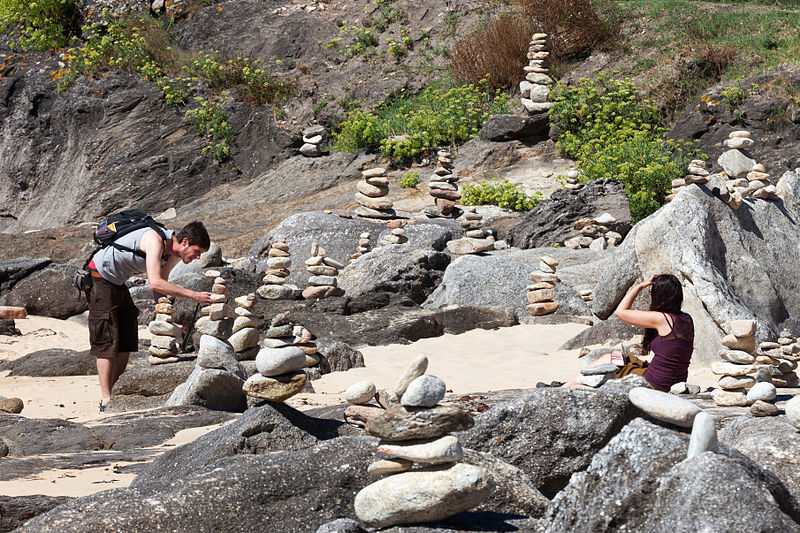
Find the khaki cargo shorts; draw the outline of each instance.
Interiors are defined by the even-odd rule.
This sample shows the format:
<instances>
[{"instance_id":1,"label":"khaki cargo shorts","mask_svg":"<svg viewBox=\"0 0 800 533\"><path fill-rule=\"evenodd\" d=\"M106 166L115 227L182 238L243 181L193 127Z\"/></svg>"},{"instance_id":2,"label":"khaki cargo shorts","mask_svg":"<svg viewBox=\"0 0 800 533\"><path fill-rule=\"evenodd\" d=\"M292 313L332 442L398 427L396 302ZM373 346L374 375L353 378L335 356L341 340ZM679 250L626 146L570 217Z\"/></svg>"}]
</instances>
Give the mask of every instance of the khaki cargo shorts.
<instances>
[{"instance_id":1,"label":"khaki cargo shorts","mask_svg":"<svg viewBox=\"0 0 800 533\"><path fill-rule=\"evenodd\" d=\"M90 354L98 358L114 358L118 353L133 352L138 351L138 330L137 317L139 312L132 300L128 289L125 285L117 286L101 278L92 277L93 284L88 294L89 308L88 325L91 345Z\"/></svg>"}]
</instances>

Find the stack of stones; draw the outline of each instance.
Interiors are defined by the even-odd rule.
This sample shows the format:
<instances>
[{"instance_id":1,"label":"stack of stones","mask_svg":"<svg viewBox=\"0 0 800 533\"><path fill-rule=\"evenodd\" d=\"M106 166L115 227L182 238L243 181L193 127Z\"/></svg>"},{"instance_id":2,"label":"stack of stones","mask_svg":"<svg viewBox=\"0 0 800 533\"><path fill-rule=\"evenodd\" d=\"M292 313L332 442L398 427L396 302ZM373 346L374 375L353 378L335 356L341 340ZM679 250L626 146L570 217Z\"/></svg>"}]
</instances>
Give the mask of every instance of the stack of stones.
<instances>
[{"instance_id":1,"label":"stack of stones","mask_svg":"<svg viewBox=\"0 0 800 533\"><path fill-rule=\"evenodd\" d=\"M368 472L382 478L359 491L355 498L355 512L358 518L368 526L382 528L400 524L410 524L437 521L479 505L490 493L492 486L485 471L479 467L462 463L463 450L456 436L450 433L469 429L473 424L472 416L457 407L437 405L445 396L446 386L440 378L425 374L428 362L426 356L420 356L411 364L392 391L383 391L379 394L386 409L366 421L366 434L380 438L378 453L386 457L369 465ZM372 383L359 383L361 397L346 393L350 401L369 401L376 393Z\"/></svg>"},{"instance_id":2,"label":"stack of stones","mask_svg":"<svg viewBox=\"0 0 800 533\"><path fill-rule=\"evenodd\" d=\"M524 81L520 82L521 102L526 111L532 114L547 112L553 105L549 100L550 90L553 81L549 75L550 54L547 50L547 35L543 33L536 33L532 37L527 55L529 63L524 69L526 76Z\"/></svg>"},{"instance_id":3,"label":"stack of stones","mask_svg":"<svg viewBox=\"0 0 800 533\"><path fill-rule=\"evenodd\" d=\"M586 248L594 250L603 250L609 247L614 247L622 241L622 235L619 233L610 229L617 223L616 217L606 212L592 219L586 218L579 219L573 223L573 228L580 231L581 235L564 240L564 246L571 249Z\"/></svg>"},{"instance_id":4,"label":"stack of stones","mask_svg":"<svg viewBox=\"0 0 800 533\"><path fill-rule=\"evenodd\" d=\"M750 148L754 143L749 131L734 131L729 134L729 138L722 143L729 149L719 157L718 162L725 172L728 179L727 183L729 196L728 204L736 210L741 204L741 198L752 198L770 200L778 200L777 189L771 182L770 177L763 165L757 164L755 160L745 154L740 150Z\"/></svg>"},{"instance_id":5,"label":"stack of stones","mask_svg":"<svg viewBox=\"0 0 800 533\"><path fill-rule=\"evenodd\" d=\"M211 304L200 309L202 317L198 320L198 324L205 328L201 331L221 339L227 339L230 335L230 329L222 326L224 321L230 322L236 316L232 307L227 302L227 283L224 278L217 276L214 280L212 288ZM197 330L200 331L199 325Z\"/></svg>"},{"instance_id":6,"label":"stack of stones","mask_svg":"<svg viewBox=\"0 0 800 533\"><path fill-rule=\"evenodd\" d=\"M370 232L364 232L360 234L358 242L357 250L351 257L351 262L358 258L367 253L371 250L370 245Z\"/></svg>"},{"instance_id":7,"label":"stack of stones","mask_svg":"<svg viewBox=\"0 0 800 533\"><path fill-rule=\"evenodd\" d=\"M548 256L543 256L540 261L538 270L530 274L530 278L535 283L527 286L527 299L529 303L527 309L532 316L538 316L550 314L554 312L559 308L559 304L554 301L555 295L555 283L560 280L556 275L556 268L559 263L556 259Z\"/></svg>"},{"instance_id":8,"label":"stack of stones","mask_svg":"<svg viewBox=\"0 0 800 533\"><path fill-rule=\"evenodd\" d=\"M337 277L340 269L344 268L344 265L330 258L326 257L324 248L320 247L317 243L313 243L311 250L311 257L305 261L308 273L310 274L308 281L309 286L301 293L304 299L321 299L336 296L342 296L345 292L337 286Z\"/></svg>"},{"instance_id":9,"label":"stack of stones","mask_svg":"<svg viewBox=\"0 0 800 533\"><path fill-rule=\"evenodd\" d=\"M273 300L282 299L293 299L299 291L297 287L287 284L287 279L290 274L291 261L291 257L286 239L279 239L272 243L268 253L267 265L268 269L265 274L262 280L264 284L258 288L256 292L261 298Z\"/></svg>"},{"instance_id":10,"label":"stack of stones","mask_svg":"<svg viewBox=\"0 0 800 533\"><path fill-rule=\"evenodd\" d=\"M759 356L757 362L764 364L770 364L777 368L780 372L772 371L772 383L777 387L798 387L798 378L796 371L800 357L800 346L788 330L783 330L780 334L777 343L769 342L763 342L760 346L763 355Z\"/></svg>"},{"instance_id":11,"label":"stack of stones","mask_svg":"<svg viewBox=\"0 0 800 533\"><path fill-rule=\"evenodd\" d=\"M585 289L580 289L579 293L582 299L591 307L593 300L593 289L589 288Z\"/></svg>"},{"instance_id":12,"label":"stack of stones","mask_svg":"<svg viewBox=\"0 0 800 533\"><path fill-rule=\"evenodd\" d=\"M357 192L355 195L355 199L359 206L355 211L357 215L368 218L385 219L394 218L396 214L394 210L391 200L385 198L389 192L389 181L385 174L385 169L379 167L362 171L362 177L364 178L357 183Z\"/></svg>"},{"instance_id":13,"label":"stack of stones","mask_svg":"<svg viewBox=\"0 0 800 533\"><path fill-rule=\"evenodd\" d=\"M148 324L148 330L152 335L151 344L148 350L150 354L149 360L150 364L155 365L177 362L179 359L177 356L180 351L181 335L181 329L172 323L172 316L175 312L172 297L160 297L155 307L156 318Z\"/></svg>"},{"instance_id":14,"label":"stack of stones","mask_svg":"<svg viewBox=\"0 0 800 533\"><path fill-rule=\"evenodd\" d=\"M256 295L252 293L247 295L239 297L234 300L237 305L234 311L236 317L232 327L232 335L228 340L234 350L239 361L246 360L254 360L259 350L259 333L257 328L260 326L260 322L252 316L252 310L256 302Z\"/></svg>"},{"instance_id":15,"label":"stack of stones","mask_svg":"<svg viewBox=\"0 0 800 533\"><path fill-rule=\"evenodd\" d=\"M301 154L307 157L319 157L321 154L320 145L322 141L325 131L324 127L320 125L316 125L308 128L303 131L303 144L300 149Z\"/></svg>"},{"instance_id":16,"label":"stack of stones","mask_svg":"<svg viewBox=\"0 0 800 533\"><path fill-rule=\"evenodd\" d=\"M273 318L265 335L264 345L256 357L256 366L258 373L247 379L243 386L243 390L248 396L273 402L282 402L302 391L308 379L303 369L319 364L320 358L317 354L317 347L313 340L313 335L303 327L292 324L288 317L288 313L281 313Z\"/></svg>"},{"instance_id":17,"label":"stack of stones","mask_svg":"<svg viewBox=\"0 0 800 533\"><path fill-rule=\"evenodd\" d=\"M706 163L701 160L692 160L687 170L687 175L682 178L676 179L672 181L672 188L671 192L666 198L667 202L671 201L679 191L682 188L692 184L704 184L708 182L709 173L706 169Z\"/></svg>"},{"instance_id":18,"label":"stack of stones","mask_svg":"<svg viewBox=\"0 0 800 533\"><path fill-rule=\"evenodd\" d=\"M565 188L571 190L577 189L581 187L581 184L579 179L580 173L576 170L569 170L566 176L566 180Z\"/></svg>"},{"instance_id":19,"label":"stack of stones","mask_svg":"<svg viewBox=\"0 0 800 533\"><path fill-rule=\"evenodd\" d=\"M389 233L383 236L379 242L382 247L390 244L403 244L408 242L408 238L405 234L404 228L408 221L397 219L388 222L387 226Z\"/></svg>"},{"instance_id":20,"label":"stack of stones","mask_svg":"<svg viewBox=\"0 0 800 533\"><path fill-rule=\"evenodd\" d=\"M453 240L447 242L446 246L451 253L458 255L463 255L481 253L495 249L495 238L492 229L485 227L482 221L484 218L473 209L465 213L460 223L461 227L465 230L465 237Z\"/></svg>"},{"instance_id":21,"label":"stack of stones","mask_svg":"<svg viewBox=\"0 0 800 533\"><path fill-rule=\"evenodd\" d=\"M580 370L580 374L576 380L578 383L586 386L595 388L599 387L609 380L615 378L620 369L616 365L609 363L593 366L585 367Z\"/></svg>"},{"instance_id":22,"label":"stack of stones","mask_svg":"<svg viewBox=\"0 0 800 533\"><path fill-rule=\"evenodd\" d=\"M459 192L457 184L459 177L452 173L453 167L453 163L452 154L447 151L437 151L438 163L429 181L430 195L434 198L435 204L435 209L426 209L426 213L436 216L458 216L459 212L455 207L456 202L461 199L461 193Z\"/></svg>"}]
</instances>

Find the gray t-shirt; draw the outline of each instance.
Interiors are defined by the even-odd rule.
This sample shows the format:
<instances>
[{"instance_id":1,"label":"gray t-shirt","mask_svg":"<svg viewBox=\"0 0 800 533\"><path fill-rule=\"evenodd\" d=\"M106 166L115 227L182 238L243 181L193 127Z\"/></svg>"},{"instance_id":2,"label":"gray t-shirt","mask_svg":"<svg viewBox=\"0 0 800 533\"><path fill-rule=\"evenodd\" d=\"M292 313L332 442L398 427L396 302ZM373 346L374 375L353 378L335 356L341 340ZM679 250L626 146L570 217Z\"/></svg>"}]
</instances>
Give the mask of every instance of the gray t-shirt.
<instances>
[{"instance_id":1,"label":"gray t-shirt","mask_svg":"<svg viewBox=\"0 0 800 533\"><path fill-rule=\"evenodd\" d=\"M109 245L99 250L93 257L95 268L104 279L116 285L122 285L133 275L146 272L146 259L131 252L123 251ZM133 231L119 238L115 242L121 245L135 250L139 249L142 236L152 229L148 227ZM171 239L175 231L164 230L166 238ZM166 256L162 255L162 265L166 260Z\"/></svg>"}]
</instances>

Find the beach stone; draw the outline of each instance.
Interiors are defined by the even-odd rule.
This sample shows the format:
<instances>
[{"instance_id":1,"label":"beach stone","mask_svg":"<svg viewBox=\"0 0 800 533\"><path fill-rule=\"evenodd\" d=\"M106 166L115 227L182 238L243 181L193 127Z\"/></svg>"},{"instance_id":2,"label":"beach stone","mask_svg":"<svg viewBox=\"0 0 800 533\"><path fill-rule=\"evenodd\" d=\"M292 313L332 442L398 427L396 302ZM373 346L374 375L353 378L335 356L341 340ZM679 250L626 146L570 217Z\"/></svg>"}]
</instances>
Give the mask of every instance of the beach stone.
<instances>
[{"instance_id":1,"label":"beach stone","mask_svg":"<svg viewBox=\"0 0 800 533\"><path fill-rule=\"evenodd\" d=\"M233 374L242 379L247 377L244 369L238 362L233 346L227 341L208 335L201 335L199 343L196 362L197 367L209 369L220 369L225 370Z\"/></svg>"},{"instance_id":2,"label":"beach stone","mask_svg":"<svg viewBox=\"0 0 800 533\"><path fill-rule=\"evenodd\" d=\"M289 269L292 263L291 257L269 257L266 263L268 268L273 269Z\"/></svg>"},{"instance_id":3,"label":"beach stone","mask_svg":"<svg viewBox=\"0 0 800 533\"><path fill-rule=\"evenodd\" d=\"M242 352L253 347L258 346L259 340L259 332L256 328L248 327L249 328L244 328L232 334L228 339L235 352Z\"/></svg>"},{"instance_id":4,"label":"beach stone","mask_svg":"<svg viewBox=\"0 0 800 533\"><path fill-rule=\"evenodd\" d=\"M262 279L262 283L269 285L271 284L278 285L282 285L286 283L286 278L282 276L278 276L270 274L266 274Z\"/></svg>"},{"instance_id":5,"label":"beach stone","mask_svg":"<svg viewBox=\"0 0 800 533\"><path fill-rule=\"evenodd\" d=\"M392 202L384 197L376 198L367 196L359 192L355 193L355 199L358 204L367 208L375 210L387 210L392 208Z\"/></svg>"},{"instance_id":6,"label":"beach stone","mask_svg":"<svg viewBox=\"0 0 800 533\"><path fill-rule=\"evenodd\" d=\"M698 406L691 402L670 394L642 387L635 387L628 393L631 403L649 415L656 419L683 427L691 427L695 416L701 410Z\"/></svg>"},{"instance_id":7,"label":"beach stone","mask_svg":"<svg viewBox=\"0 0 800 533\"><path fill-rule=\"evenodd\" d=\"M401 398L401 404L406 407L433 407L444 398L446 390L446 386L443 380L435 376L429 375L423 375L411 381Z\"/></svg>"},{"instance_id":8,"label":"beach stone","mask_svg":"<svg viewBox=\"0 0 800 533\"><path fill-rule=\"evenodd\" d=\"M756 345L754 336L738 337L732 334L729 334L724 336L721 342L723 345L733 350L739 350L751 353L755 351Z\"/></svg>"},{"instance_id":9,"label":"beach stone","mask_svg":"<svg viewBox=\"0 0 800 533\"><path fill-rule=\"evenodd\" d=\"M785 412L787 421L791 424L798 429L800 429L800 395L794 395L791 399L787 401L784 407Z\"/></svg>"},{"instance_id":10,"label":"beach stone","mask_svg":"<svg viewBox=\"0 0 800 533\"><path fill-rule=\"evenodd\" d=\"M307 381L307 377L305 373L301 371L295 371L275 376L269 377L259 374L255 374L249 377L243 384L243 390L247 395L273 402L282 402L303 391Z\"/></svg>"},{"instance_id":11,"label":"beach stone","mask_svg":"<svg viewBox=\"0 0 800 533\"><path fill-rule=\"evenodd\" d=\"M721 356L723 359L732 363L741 364L751 364L756 362L756 358L752 355L746 352L739 350L726 350L721 353Z\"/></svg>"},{"instance_id":12,"label":"beach stone","mask_svg":"<svg viewBox=\"0 0 800 533\"><path fill-rule=\"evenodd\" d=\"M182 336L182 333L179 327L169 322L161 321L153 321L148 324L148 330L151 334L176 337Z\"/></svg>"},{"instance_id":13,"label":"beach stone","mask_svg":"<svg viewBox=\"0 0 800 533\"><path fill-rule=\"evenodd\" d=\"M237 316L234 321L232 331L234 334L239 331L246 328L258 328L260 325L260 321L249 315L247 316Z\"/></svg>"},{"instance_id":14,"label":"beach stone","mask_svg":"<svg viewBox=\"0 0 800 533\"><path fill-rule=\"evenodd\" d=\"M316 286L337 287L337 281L336 277L332 276L323 276L318 275L314 276L309 276L308 281L309 285Z\"/></svg>"},{"instance_id":15,"label":"beach stone","mask_svg":"<svg viewBox=\"0 0 800 533\"><path fill-rule=\"evenodd\" d=\"M307 157L318 157L322 155L322 152L317 144L308 143L304 143L299 150L301 154Z\"/></svg>"},{"instance_id":16,"label":"beach stone","mask_svg":"<svg viewBox=\"0 0 800 533\"><path fill-rule=\"evenodd\" d=\"M751 389L747 393L747 399L752 402L761 401L768 402L774 400L778 394L776 388L772 383L766 382L758 382L753 385Z\"/></svg>"},{"instance_id":17,"label":"beach stone","mask_svg":"<svg viewBox=\"0 0 800 533\"><path fill-rule=\"evenodd\" d=\"M211 304L218 303L223 303L227 301L227 296L226 298L225 294L212 293L210 298L210 302Z\"/></svg>"},{"instance_id":18,"label":"beach stone","mask_svg":"<svg viewBox=\"0 0 800 533\"><path fill-rule=\"evenodd\" d=\"M532 316L540 316L552 313L556 311L560 306L560 304L556 302L540 302L538 303L534 303L526 306L526 308Z\"/></svg>"},{"instance_id":19,"label":"beach stone","mask_svg":"<svg viewBox=\"0 0 800 533\"><path fill-rule=\"evenodd\" d=\"M381 454L394 458L399 458L421 463L432 464L451 463L460 461L463 456L463 451L457 437L453 435L449 435L435 439L418 443L405 443L401 444L383 443L379 443L377 451Z\"/></svg>"},{"instance_id":20,"label":"beach stone","mask_svg":"<svg viewBox=\"0 0 800 533\"><path fill-rule=\"evenodd\" d=\"M756 321L751 319L747 320L734 320L729 322L729 332L737 337L744 337L749 336L754 334L756 329Z\"/></svg>"},{"instance_id":21,"label":"beach stone","mask_svg":"<svg viewBox=\"0 0 800 533\"><path fill-rule=\"evenodd\" d=\"M171 357L177 354L178 350L177 345L176 345L171 348L161 348L152 345L148 347L148 351L151 355L162 358Z\"/></svg>"},{"instance_id":22,"label":"beach stone","mask_svg":"<svg viewBox=\"0 0 800 533\"><path fill-rule=\"evenodd\" d=\"M493 487L489 481L484 470L476 466L464 464L456 464L446 470L405 472L384 478L362 489L356 496L354 504L356 516L367 525L375 527L387 527L398 524L406 524L435 522L449 516L465 511L481 503L490 493Z\"/></svg>"},{"instance_id":23,"label":"beach stone","mask_svg":"<svg viewBox=\"0 0 800 533\"><path fill-rule=\"evenodd\" d=\"M687 454L687 458L691 458L702 454L707 451L717 452L718 446L718 441L715 420L711 415L704 411L700 411L695 416L693 424Z\"/></svg>"},{"instance_id":24,"label":"beach stone","mask_svg":"<svg viewBox=\"0 0 800 533\"><path fill-rule=\"evenodd\" d=\"M719 379L718 383L720 387L726 390L735 390L749 387L755 383L754 377L750 376L724 376Z\"/></svg>"},{"instance_id":25,"label":"beach stone","mask_svg":"<svg viewBox=\"0 0 800 533\"><path fill-rule=\"evenodd\" d=\"M364 404L373 399L376 393L376 388L374 383L369 380L362 380L351 385L345 390L344 397L345 401L351 404Z\"/></svg>"},{"instance_id":26,"label":"beach stone","mask_svg":"<svg viewBox=\"0 0 800 533\"><path fill-rule=\"evenodd\" d=\"M766 382L771 383L772 381L772 375L767 369L763 368L759 368L755 375L755 379L756 383L762 382Z\"/></svg>"},{"instance_id":27,"label":"beach stone","mask_svg":"<svg viewBox=\"0 0 800 533\"><path fill-rule=\"evenodd\" d=\"M362 180L362 181L357 182L357 188L358 192L366 196L373 198L377 198L385 196L390 192L388 186L380 186L372 184Z\"/></svg>"},{"instance_id":28,"label":"beach stone","mask_svg":"<svg viewBox=\"0 0 800 533\"><path fill-rule=\"evenodd\" d=\"M711 365L711 369L714 374L732 376L741 376L753 373L757 369L752 365L743 365L726 362L714 361Z\"/></svg>"},{"instance_id":29,"label":"beach stone","mask_svg":"<svg viewBox=\"0 0 800 533\"><path fill-rule=\"evenodd\" d=\"M344 294L343 290L337 287L331 286L326 286L312 286L308 287L302 291L302 297L307 300L322 299L335 296L340 296Z\"/></svg>"},{"instance_id":30,"label":"beach stone","mask_svg":"<svg viewBox=\"0 0 800 533\"><path fill-rule=\"evenodd\" d=\"M765 401L760 400L756 400L750 407L750 414L756 417L777 416L780 412L778 407L772 403Z\"/></svg>"},{"instance_id":31,"label":"beach stone","mask_svg":"<svg viewBox=\"0 0 800 533\"><path fill-rule=\"evenodd\" d=\"M325 265L316 265L307 267L307 271L311 274L317 276L335 276L338 274L338 270L336 268Z\"/></svg>"},{"instance_id":32,"label":"beach stone","mask_svg":"<svg viewBox=\"0 0 800 533\"><path fill-rule=\"evenodd\" d=\"M751 402L748 401L746 395L742 392L732 391L728 391L720 389L715 389L711 395L716 405L721 406L737 406L744 407L749 406Z\"/></svg>"},{"instance_id":33,"label":"beach stone","mask_svg":"<svg viewBox=\"0 0 800 533\"><path fill-rule=\"evenodd\" d=\"M404 373L400 378L394 388L395 394L399 397L403 395L411 382L424 374L427 369L428 363L428 358L424 355L419 355L409 364Z\"/></svg>"},{"instance_id":34,"label":"beach stone","mask_svg":"<svg viewBox=\"0 0 800 533\"><path fill-rule=\"evenodd\" d=\"M409 471L414 464L412 461L401 459L384 459L373 462L369 465L367 471L372 474L381 475L386 475Z\"/></svg>"},{"instance_id":35,"label":"beach stone","mask_svg":"<svg viewBox=\"0 0 800 533\"><path fill-rule=\"evenodd\" d=\"M472 416L462 409L451 406L439 406L429 409L407 409L397 406L392 406L380 415L370 419L366 426L366 433L371 436L378 437L385 441L393 442L420 439L427 439L440 437L451 432L463 431L473 427L474 423Z\"/></svg>"},{"instance_id":36,"label":"beach stone","mask_svg":"<svg viewBox=\"0 0 800 533\"><path fill-rule=\"evenodd\" d=\"M756 162L754 159L748 157L737 149L730 149L721 154L717 162L723 169L730 178L737 178L745 176L751 171Z\"/></svg>"},{"instance_id":37,"label":"beach stone","mask_svg":"<svg viewBox=\"0 0 800 533\"><path fill-rule=\"evenodd\" d=\"M344 412L344 420L349 424L361 427L364 427L369 420L386 412L383 408L370 405L362 405L354 404L347 407Z\"/></svg>"},{"instance_id":38,"label":"beach stone","mask_svg":"<svg viewBox=\"0 0 800 533\"><path fill-rule=\"evenodd\" d=\"M2 398L0 401L0 410L5 412L15 414L19 414L23 410L24 406L24 402L19 398Z\"/></svg>"},{"instance_id":39,"label":"beach stone","mask_svg":"<svg viewBox=\"0 0 800 533\"><path fill-rule=\"evenodd\" d=\"M775 342L762 342L759 346L760 350L765 352L771 350L775 349L779 349L781 346L779 343Z\"/></svg>"},{"instance_id":40,"label":"beach stone","mask_svg":"<svg viewBox=\"0 0 800 533\"><path fill-rule=\"evenodd\" d=\"M494 239L461 238L448 241L446 244L447 250L456 255L461 255L474 254L494 250Z\"/></svg>"},{"instance_id":41,"label":"beach stone","mask_svg":"<svg viewBox=\"0 0 800 533\"><path fill-rule=\"evenodd\" d=\"M178 343L178 339L172 336L154 335L151 339L151 347L172 351L170 352L175 353L179 352Z\"/></svg>"},{"instance_id":42,"label":"beach stone","mask_svg":"<svg viewBox=\"0 0 800 533\"><path fill-rule=\"evenodd\" d=\"M620 368L613 364L609 363L596 366L592 366L583 368L580 371L581 374L586 376L593 375L598 375L610 373L617 373Z\"/></svg>"},{"instance_id":43,"label":"beach stone","mask_svg":"<svg viewBox=\"0 0 800 533\"><path fill-rule=\"evenodd\" d=\"M185 382L176 387L173 392L165 403L166 407L194 405L205 407L209 409L236 412L242 412L246 410L247 406L246 398L242 390L244 379L224 369L213 369L196 366Z\"/></svg>"},{"instance_id":44,"label":"beach stone","mask_svg":"<svg viewBox=\"0 0 800 533\"><path fill-rule=\"evenodd\" d=\"M173 355L174 356L163 357L159 356L155 356L151 354L148 358L149 365L161 365L165 364L176 363L180 361L180 358Z\"/></svg>"},{"instance_id":45,"label":"beach stone","mask_svg":"<svg viewBox=\"0 0 800 533\"><path fill-rule=\"evenodd\" d=\"M540 271L535 271L530 274L530 280L536 283L544 282L555 283L561 281L556 274L539 272Z\"/></svg>"},{"instance_id":46,"label":"beach stone","mask_svg":"<svg viewBox=\"0 0 800 533\"><path fill-rule=\"evenodd\" d=\"M576 382L589 387L596 388L603 384L611 377L607 374L603 374L601 375L581 375L577 377ZM610 375L613 377L615 374Z\"/></svg>"},{"instance_id":47,"label":"beach stone","mask_svg":"<svg viewBox=\"0 0 800 533\"><path fill-rule=\"evenodd\" d=\"M381 407L387 410L391 409L394 407L400 406L400 399L394 392L382 389L376 393L375 399Z\"/></svg>"},{"instance_id":48,"label":"beach stone","mask_svg":"<svg viewBox=\"0 0 800 533\"><path fill-rule=\"evenodd\" d=\"M284 324L277 326L272 326L268 328L265 334L267 338L273 338L271 339L281 338L292 337L293 335L294 328L292 324Z\"/></svg>"},{"instance_id":49,"label":"beach stone","mask_svg":"<svg viewBox=\"0 0 800 533\"><path fill-rule=\"evenodd\" d=\"M265 376L272 377L300 370L305 366L305 353L299 348L291 346L276 348L262 348L256 357L256 366L258 371Z\"/></svg>"},{"instance_id":50,"label":"beach stone","mask_svg":"<svg viewBox=\"0 0 800 533\"><path fill-rule=\"evenodd\" d=\"M283 300L298 299L302 292L299 288L292 285L261 285L256 291L257 295L263 299L272 300Z\"/></svg>"}]
</instances>

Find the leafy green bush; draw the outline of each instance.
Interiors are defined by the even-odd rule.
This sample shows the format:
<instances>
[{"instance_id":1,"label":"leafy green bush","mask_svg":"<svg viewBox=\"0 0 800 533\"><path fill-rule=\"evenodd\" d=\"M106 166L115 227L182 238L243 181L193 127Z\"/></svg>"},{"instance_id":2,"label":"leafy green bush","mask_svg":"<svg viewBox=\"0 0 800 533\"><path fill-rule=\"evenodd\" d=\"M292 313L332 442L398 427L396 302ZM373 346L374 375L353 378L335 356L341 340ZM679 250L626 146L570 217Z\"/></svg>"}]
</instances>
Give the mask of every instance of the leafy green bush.
<instances>
[{"instance_id":1,"label":"leafy green bush","mask_svg":"<svg viewBox=\"0 0 800 533\"><path fill-rule=\"evenodd\" d=\"M484 81L476 85L465 85L445 91L436 87L428 87L421 93L412 97L401 96L390 98L378 105L371 112L357 109L349 113L339 132L334 133L335 148L344 151L353 151L364 147L378 149L385 155L395 158L405 158L418 156L427 148L438 146L451 146L469 139L477 135L482 125L491 115L510 112L509 96L498 91L489 91Z\"/></svg>"},{"instance_id":2,"label":"leafy green bush","mask_svg":"<svg viewBox=\"0 0 800 533\"><path fill-rule=\"evenodd\" d=\"M67 45L70 38L78 33L79 27L79 13L75 0L0 0L0 33L10 31L10 38L5 42L12 50L16 49L47 50L61 48Z\"/></svg>"},{"instance_id":3,"label":"leafy green bush","mask_svg":"<svg viewBox=\"0 0 800 533\"><path fill-rule=\"evenodd\" d=\"M402 188L415 188L419 184L420 180L419 171L413 171L403 175L398 181L398 185Z\"/></svg>"},{"instance_id":4,"label":"leafy green bush","mask_svg":"<svg viewBox=\"0 0 800 533\"><path fill-rule=\"evenodd\" d=\"M518 211L528 211L534 208L543 199L543 195L537 190L532 196L527 196L522 185L514 185L506 179L496 178L492 180L482 180L476 184L465 184L462 188L461 204L466 205L493 205Z\"/></svg>"},{"instance_id":5,"label":"leafy green bush","mask_svg":"<svg viewBox=\"0 0 800 533\"><path fill-rule=\"evenodd\" d=\"M228 158L230 145L234 140L222 102L209 102L200 97L195 97L199 107L187 111L186 115L194 124L198 133L212 142L203 149L203 153L211 153L215 159L222 161Z\"/></svg>"}]
</instances>

